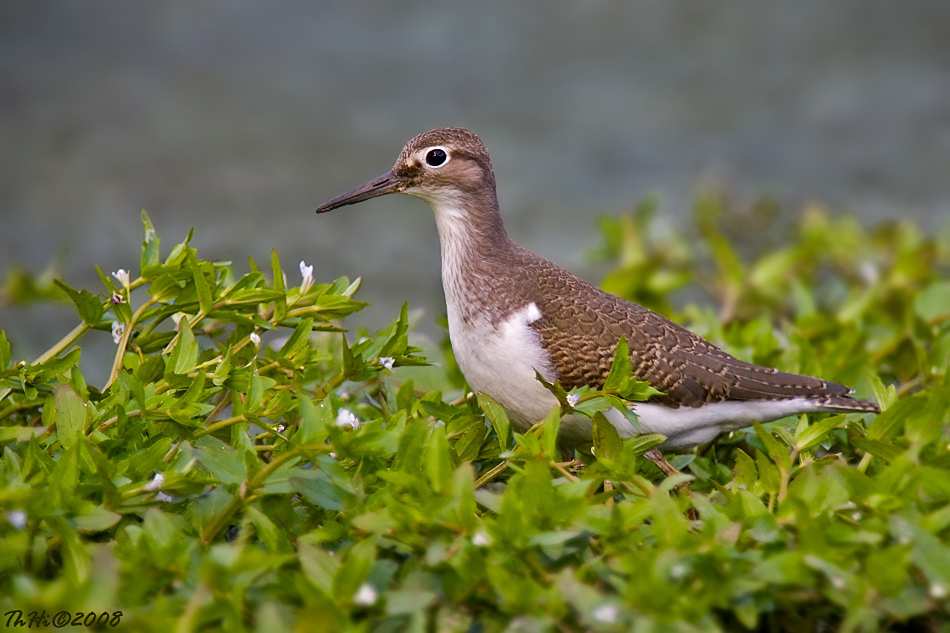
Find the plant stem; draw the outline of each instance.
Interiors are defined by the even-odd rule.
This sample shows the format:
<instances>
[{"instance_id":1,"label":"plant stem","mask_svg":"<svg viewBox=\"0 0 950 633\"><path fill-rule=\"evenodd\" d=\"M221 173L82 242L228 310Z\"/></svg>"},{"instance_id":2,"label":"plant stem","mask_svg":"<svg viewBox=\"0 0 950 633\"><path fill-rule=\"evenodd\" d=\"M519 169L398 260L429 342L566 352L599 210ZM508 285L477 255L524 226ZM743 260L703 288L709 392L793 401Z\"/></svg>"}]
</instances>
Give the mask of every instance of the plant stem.
<instances>
[{"instance_id":1,"label":"plant stem","mask_svg":"<svg viewBox=\"0 0 950 633\"><path fill-rule=\"evenodd\" d=\"M129 323L125 324L125 328L119 343L110 376L102 391L105 392L117 378L123 364L124 354L136 322L148 308L157 302L152 298L148 298L136 311L132 316Z\"/></svg>"},{"instance_id":2,"label":"plant stem","mask_svg":"<svg viewBox=\"0 0 950 633\"><path fill-rule=\"evenodd\" d=\"M198 430L194 433L194 437L197 438L208 435L233 424L243 422L251 422L245 416L240 415L217 421L208 425L203 429Z\"/></svg>"},{"instance_id":3,"label":"plant stem","mask_svg":"<svg viewBox=\"0 0 950 633\"><path fill-rule=\"evenodd\" d=\"M506 470L509 465L509 460L504 460L504 461L495 466L474 482L474 489L478 489Z\"/></svg>"},{"instance_id":4,"label":"plant stem","mask_svg":"<svg viewBox=\"0 0 950 633\"><path fill-rule=\"evenodd\" d=\"M3 419L19 410L32 408L37 406L37 401L26 400L12 404L6 408L0 411L0 420Z\"/></svg>"},{"instance_id":5,"label":"plant stem","mask_svg":"<svg viewBox=\"0 0 950 633\"><path fill-rule=\"evenodd\" d=\"M271 461L244 485L241 490L231 501L228 505L202 534L201 539L205 544L209 544L223 528L233 515L254 492L258 488L265 482L268 477L287 462L300 457L298 450L294 449L281 454Z\"/></svg>"},{"instance_id":6,"label":"plant stem","mask_svg":"<svg viewBox=\"0 0 950 633\"><path fill-rule=\"evenodd\" d=\"M92 326L85 322L83 322L78 325L51 348L32 363L32 365L38 365L56 357L87 332Z\"/></svg>"}]
</instances>

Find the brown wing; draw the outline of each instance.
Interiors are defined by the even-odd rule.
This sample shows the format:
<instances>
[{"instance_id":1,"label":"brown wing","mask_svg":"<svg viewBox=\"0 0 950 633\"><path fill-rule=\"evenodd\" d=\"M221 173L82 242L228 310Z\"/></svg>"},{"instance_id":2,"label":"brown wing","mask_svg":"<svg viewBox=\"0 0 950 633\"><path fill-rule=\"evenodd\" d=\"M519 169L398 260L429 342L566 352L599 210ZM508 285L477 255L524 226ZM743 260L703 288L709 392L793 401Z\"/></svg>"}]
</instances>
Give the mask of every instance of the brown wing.
<instances>
[{"instance_id":1,"label":"brown wing","mask_svg":"<svg viewBox=\"0 0 950 633\"><path fill-rule=\"evenodd\" d=\"M682 406L697 407L704 403L728 400L783 399L802 397L819 400L832 408L877 411L877 405L848 398L849 389L842 385L817 378L783 372L740 361L692 332L638 305L625 301L592 286L545 261L537 278L538 291L536 302L543 316L533 324L558 371L561 384L568 388L584 385L601 387L612 363L614 349L622 335L627 337L635 377L650 383L665 394L655 400L674 407Z\"/></svg>"}]
</instances>

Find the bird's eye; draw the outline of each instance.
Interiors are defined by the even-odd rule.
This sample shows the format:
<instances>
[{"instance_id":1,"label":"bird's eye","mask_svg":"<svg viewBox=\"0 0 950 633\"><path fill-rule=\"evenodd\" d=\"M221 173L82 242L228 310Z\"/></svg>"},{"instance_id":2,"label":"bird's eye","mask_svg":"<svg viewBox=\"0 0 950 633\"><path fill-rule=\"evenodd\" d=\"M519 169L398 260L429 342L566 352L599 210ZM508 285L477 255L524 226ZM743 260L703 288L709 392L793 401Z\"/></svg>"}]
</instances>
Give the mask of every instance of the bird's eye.
<instances>
[{"instance_id":1,"label":"bird's eye","mask_svg":"<svg viewBox=\"0 0 950 633\"><path fill-rule=\"evenodd\" d=\"M447 154L442 148L436 148L428 151L426 155L426 162L429 166L438 167L444 164L448 158Z\"/></svg>"}]
</instances>

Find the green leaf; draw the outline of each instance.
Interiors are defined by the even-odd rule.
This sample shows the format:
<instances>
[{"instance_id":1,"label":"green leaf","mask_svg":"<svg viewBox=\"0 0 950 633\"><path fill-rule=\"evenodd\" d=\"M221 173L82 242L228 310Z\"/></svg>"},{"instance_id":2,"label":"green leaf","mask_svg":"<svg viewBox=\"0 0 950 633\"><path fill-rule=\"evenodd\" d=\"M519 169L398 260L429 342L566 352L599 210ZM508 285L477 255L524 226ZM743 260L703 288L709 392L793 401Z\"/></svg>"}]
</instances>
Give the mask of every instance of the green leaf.
<instances>
[{"instance_id":1,"label":"green leaf","mask_svg":"<svg viewBox=\"0 0 950 633\"><path fill-rule=\"evenodd\" d=\"M157 554L160 562L170 562L180 549L181 535L177 518L153 506L145 512L145 519L142 527L145 538L149 544L153 554Z\"/></svg>"},{"instance_id":2,"label":"green leaf","mask_svg":"<svg viewBox=\"0 0 950 633\"><path fill-rule=\"evenodd\" d=\"M269 551L276 553L280 548L282 540L281 537L281 531L269 517L253 506L248 506L245 510L248 518L254 526L257 535L260 540Z\"/></svg>"},{"instance_id":3,"label":"green leaf","mask_svg":"<svg viewBox=\"0 0 950 633\"><path fill-rule=\"evenodd\" d=\"M225 512L235 496L229 492L225 486L214 486L208 494L204 494L189 505L188 510L192 523L199 532L203 532Z\"/></svg>"},{"instance_id":4,"label":"green leaf","mask_svg":"<svg viewBox=\"0 0 950 633\"><path fill-rule=\"evenodd\" d=\"M637 380L632 374L633 368L626 336L622 336L616 346L610 370L603 386L603 392L614 392L621 397L630 401L645 401L653 396L662 394L648 383Z\"/></svg>"},{"instance_id":5,"label":"green leaf","mask_svg":"<svg viewBox=\"0 0 950 633\"><path fill-rule=\"evenodd\" d=\"M540 382L544 388L551 392L562 406L567 405L567 391L556 381L552 383L547 381L538 371L535 371L535 379Z\"/></svg>"},{"instance_id":6,"label":"green leaf","mask_svg":"<svg viewBox=\"0 0 950 633\"><path fill-rule=\"evenodd\" d=\"M912 542L911 561L927 578L930 584L932 594L935 586L940 591L945 591L950 585L950 548L936 536L929 533L920 526L910 522L907 518L895 515L890 517L890 525L891 531L898 542Z\"/></svg>"},{"instance_id":7,"label":"green leaf","mask_svg":"<svg viewBox=\"0 0 950 633\"><path fill-rule=\"evenodd\" d=\"M904 425L908 419L920 417L924 414L928 406L927 395L919 394L900 400L877 416L868 427L867 439L886 442L892 440L903 431Z\"/></svg>"},{"instance_id":8,"label":"green leaf","mask_svg":"<svg viewBox=\"0 0 950 633\"><path fill-rule=\"evenodd\" d=\"M52 516L45 519L48 525L54 531L61 543L61 550L64 563L64 580L72 586L81 585L89 581L90 561L90 554L76 531L62 516Z\"/></svg>"},{"instance_id":9,"label":"green leaf","mask_svg":"<svg viewBox=\"0 0 950 633\"><path fill-rule=\"evenodd\" d=\"M355 354L347 343L345 335L342 337L342 370L344 375L350 380L356 381L363 379L366 373L365 363L361 354Z\"/></svg>"},{"instance_id":10,"label":"green leaf","mask_svg":"<svg viewBox=\"0 0 950 633\"><path fill-rule=\"evenodd\" d=\"M196 441L193 449L195 458L214 478L218 482L226 484L243 484L247 479L247 471L241 453L223 442L210 436L203 436Z\"/></svg>"},{"instance_id":11,"label":"green leaf","mask_svg":"<svg viewBox=\"0 0 950 633\"><path fill-rule=\"evenodd\" d=\"M84 434L87 421L87 410L82 398L76 393L72 387L66 384L61 384L55 390L55 399L57 436L64 447L68 449L75 445Z\"/></svg>"},{"instance_id":12,"label":"green leaf","mask_svg":"<svg viewBox=\"0 0 950 633\"><path fill-rule=\"evenodd\" d=\"M623 388L632 375L632 365L627 341L625 336L622 336L616 346L610 370L603 386L603 390L618 390Z\"/></svg>"},{"instance_id":13,"label":"green leaf","mask_svg":"<svg viewBox=\"0 0 950 633\"><path fill-rule=\"evenodd\" d=\"M765 453L757 450L755 460L760 481L767 492L772 495L777 494L780 488L781 474L778 468L768 457Z\"/></svg>"},{"instance_id":14,"label":"green leaf","mask_svg":"<svg viewBox=\"0 0 950 633\"><path fill-rule=\"evenodd\" d=\"M228 346L222 359L215 370L212 379L213 384L220 387L227 381L230 376L231 368L231 347Z\"/></svg>"},{"instance_id":15,"label":"green leaf","mask_svg":"<svg viewBox=\"0 0 950 633\"><path fill-rule=\"evenodd\" d=\"M876 457L878 457L890 463L905 451L903 449L895 445L877 440L866 439L862 438L852 438L851 443L856 447Z\"/></svg>"},{"instance_id":16,"label":"green leaf","mask_svg":"<svg viewBox=\"0 0 950 633\"><path fill-rule=\"evenodd\" d=\"M297 395L299 406L300 421L298 430L293 439L294 445L303 446L322 442L327 438L329 424L333 421L332 408L327 399L316 405L305 392Z\"/></svg>"},{"instance_id":17,"label":"green leaf","mask_svg":"<svg viewBox=\"0 0 950 633\"><path fill-rule=\"evenodd\" d=\"M194 229L192 228L184 241L179 243L174 246L166 259L164 263L167 268L179 268L189 252L193 251L189 245L189 243L192 238Z\"/></svg>"},{"instance_id":18,"label":"green leaf","mask_svg":"<svg viewBox=\"0 0 950 633\"><path fill-rule=\"evenodd\" d=\"M169 357L166 367L172 374L183 374L187 373L193 369L196 363L198 355L198 345L193 333L187 316L183 316L178 322L179 332L178 339Z\"/></svg>"},{"instance_id":19,"label":"green leaf","mask_svg":"<svg viewBox=\"0 0 950 633\"><path fill-rule=\"evenodd\" d=\"M206 276L202 269L202 265L198 262L193 252L189 251L186 260L187 265L191 272L194 280L196 292L198 297L199 305L202 314L207 315L211 313L213 309L212 289Z\"/></svg>"},{"instance_id":20,"label":"green leaf","mask_svg":"<svg viewBox=\"0 0 950 633\"><path fill-rule=\"evenodd\" d=\"M914 309L916 314L925 321L930 322L950 318L950 281L938 281L930 284L914 296Z\"/></svg>"},{"instance_id":21,"label":"green leaf","mask_svg":"<svg viewBox=\"0 0 950 633\"><path fill-rule=\"evenodd\" d=\"M11 427L0 427L0 444L5 444L10 442L17 443L26 442L31 438L45 433L45 429L38 427L30 427L15 426Z\"/></svg>"},{"instance_id":22,"label":"green leaf","mask_svg":"<svg viewBox=\"0 0 950 633\"><path fill-rule=\"evenodd\" d=\"M736 449L735 484L744 486L751 489L758 478L758 474L754 460L741 449Z\"/></svg>"},{"instance_id":23,"label":"green leaf","mask_svg":"<svg viewBox=\"0 0 950 633\"><path fill-rule=\"evenodd\" d=\"M154 301L162 303L170 303L177 300L182 291L184 284L176 275L169 273L160 276L152 282L148 289L149 294Z\"/></svg>"},{"instance_id":24,"label":"green leaf","mask_svg":"<svg viewBox=\"0 0 950 633\"><path fill-rule=\"evenodd\" d=\"M120 291L123 289L121 287L117 286L113 279L108 276L102 271L98 265L95 265L95 269L99 277L106 289L107 293L111 295L114 292Z\"/></svg>"},{"instance_id":25,"label":"green leaf","mask_svg":"<svg viewBox=\"0 0 950 633\"><path fill-rule=\"evenodd\" d=\"M11 346L4 331L0 329L0 370L4 369L9 365L11 358Z\"/></svg>"},{"instance_id":26,"label":"green leaf","mask_svg":"<svg viewBox=\"0 0 950 633\"><path fill-rule=\"evenodd\" d=\"M74 289L58 279L54 279L54 283L66 293L75 306L80 318L86 323L90 325L97 325L101 319L104 312L103 305L99 298L85 290L78 291Z\"/></svg>"},{"instance_id":27,"label":"green leaf","mask_svg":"<svg viewBox=\"0 0 950 633\"><path fill-rule=\"evenodd\" d=\"M430 484L435 491L440 493L448 489L451 481L453 470L449 453L448 443L446 438L444 425L439 424L433 427L425 446L423 458L425 465L425 471Z\"/></svg>"},{"instance_id":28,"label":"green leaf","mask_svg":"<svg viewBox=\"0 0 950 633\"><path fill-rule=\"evenodd\" d=\"M333 580L337 573L341 564L339 560L320 548L304 543L299 543L298 550L300 564L305 576L315 588L328 597L333 597Z\"/></svg>"},{"instance_id":29,"label":"green leaf","mask_svg":"<svg viewBox=\"0 0 950 633\"><path fill-rule=\"evenodd\" d=\"M278 255L276 249L272 249L271 256L271 263L273 279L273 289L280 294L274 301L274 317L277 322L285 319L287 308L285 292L286 294L284 275L281 269Z\"/></svg>"},{"instance_id":30,"label":"green leaf","mask_svg":"<svg viewBox=\"0 0 950 633\"><path fill-rule=\"evenodd\" d=\"M343 563L335 574L333 585L335 595L341 599L350 599L367 579L375 559L376 545L371 541L364 540L353 546L346 555Z\"/></svg>"},{"instance_id":31,"label":"green leaf","mask_svg":"<svg viewBox=\"0 0 950 633\"><path fill-rule=\"evenodd\" d=\"M484 424L480 418L468 421L462 434L456 442L453 447L460 461L473 461L477 459L480 453L488 432L488 426ZM401 415L405 415L404 411Z\"/></svg>"},{"instance_id":32,"label":"green leaf","mask_svg":"<svg viewBox=\"0 0 950 633\"><path fill-rule=\"evenodd\" d=\"M105 531L112 527L121 520L122 515L118 514L100 506L95 506L91 505L80 514L75 517L75 525L77 530L81 532L88 532L92 533Z\"/></svg>"},{"instance_id":33,"label":"green leaf","mask_svg":"<svg viewBox=\"0 0 950 633\"><path fill-rule=\"evenodd\" d=\"M409 328L408 315L408 304L404 302L400 310L400 314L397 320L391 324L388 335L374 356L383 357L401 356L405 354L408 346L408 340L407 336Z\"/></svg>"},{"instance_id":34,"label":"green leaf","mask_svg":"<svg viewBox=\"0 0 950 633\"><path fill-rule=\"evenodd\" d=\"M545 454L554 458L558 458L557 447L557 437L561 422L560 407L554 406L544 421L541 430L540 441Z\"/></svg>"},{"instance_id":35,"label":"green leaf","mask_svg":"<svg viewBox=\"0 0 950 633\"><path fill-rule=\"evenodd\" d=\"M781 470L789 470L791 466L791 460L788 449L785 445L780 442L768 431L757 422L753 424L756 435L765 447L768 454Z\"/></svg>"},{"instance_id":36,"label":"green leaf","mask_svg":"<svg viewBox=\"0 0 950 633\"><path fill-rule=\"evenodd\" d=\"M178 400L178 405L193 404L199 401L205 393L205 378L206 374L203 368L201 369L188 387L184 394Z\"/></svg>"},{"instance_id":37,"label":"green leaf","mask_svg":"<svg viewBox=\"0 0 950 633\"><path fill-rule=\"evenodd\" d=\"M160 240L157 236L155 229L147 213L143 210L141 215L144 229L145 237L142 246L141 269L141 275L147 279L151 278L150 274L152 269L160 264L160 257L159 252Z\"/></svg>"},{"instance_id":38,"label":"green leaf","mask_svg":"<svg viewBox=\"0 0 950 633\"><path fill-rule=\"evenodd\" d=\"M313 329L313 319L309 317L301 319L291 335L280 349L277 355L297 363L296 356L303 350L309 350L310 339Z\"/></svg>"},{"instance_id":39,"label":"green leaf","mask_svg":"<svg viewBox=\"0 0 950 633\"><path fill-rule=\"evenodd\" d=\"M667 438L660 434L643 434L623 439L623 450L626 455L638 456L642 455L651 449L663 443Z\"/></svg>"},{"instance_id":40,"label":"green leaf","mask_svg":"<svg viewBox=\"0 0 950 633\"><path fill-rule=\"evenodd\" d=\"M795 437L794 444L799 450L804 450L813 446L821 442L828 433L845 421L845 415L837 415L819 421L807 427Z\"/></svg>"},{"instance_id":41,"label":"green leaf","mask_svg":"<svg viewBox=\"0 0 950 633\"><path fill-rule=\"evenodd\" d=\"M320 469L307 477L294 477L289 479L289 483L309 502L326 510L335 512L343 510L345 502L351 495L337 478L332 477Z\"/></svg>"},{"instance_id":42,"label":"green leaf","mask_svg":"<svg viewBox=\"0 0 950 633\"><path fill-rule=\"evenodd\" d=\"M254 413L261 407L264 391L264 384L263 379L259 376L256 365L252 365L244 402L244 412L249 413Z\"/></svg>"},{"instance_id":43,"label":"green leaf","mask_svg":"<svg viewBox=\"0 0 950 633\"><path fill-rule=\"evenodd\" d=\"M495 431L502 449L507 448L510 431L510 423L506 413L501 405L486 394L477 394L477 400L479 407L488 419Z\"/></svg>"},{"instance_id":44,"label":"green leaf","mask_svg":"<svg viewBox=\"0 0 950 633\"><path fill-rule=\"evenodd\" d=\"M616 429L607 419L604 414L598 412L593 419L593 442L597 458L615 459L621 455L623 451L623 443Z\"/></svg>"}]
</instances>

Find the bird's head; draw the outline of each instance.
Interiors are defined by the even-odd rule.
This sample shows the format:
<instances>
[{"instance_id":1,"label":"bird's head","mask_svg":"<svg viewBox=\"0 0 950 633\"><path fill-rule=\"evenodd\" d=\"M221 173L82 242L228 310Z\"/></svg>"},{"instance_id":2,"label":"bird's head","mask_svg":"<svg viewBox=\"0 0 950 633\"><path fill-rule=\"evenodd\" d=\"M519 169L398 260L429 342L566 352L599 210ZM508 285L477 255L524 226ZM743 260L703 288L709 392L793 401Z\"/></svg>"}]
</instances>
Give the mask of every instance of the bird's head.
<instances>
[{"instance_id":1,"label":"bird's head","mask_svg":"<svg viewBox=\"0 0 950 633\"><path fill-rule=\"evenodd\" d=\"M488 153L484 145L476 135L462 128L442 128L420 134L407 143L390 171L321 205L315 212L321 213L390 193L404 193L418 197L428 202L435 208L452 205L468 197L476 198L488 193L494 198L495 181Z\"/></svg>"}]
</instances>

